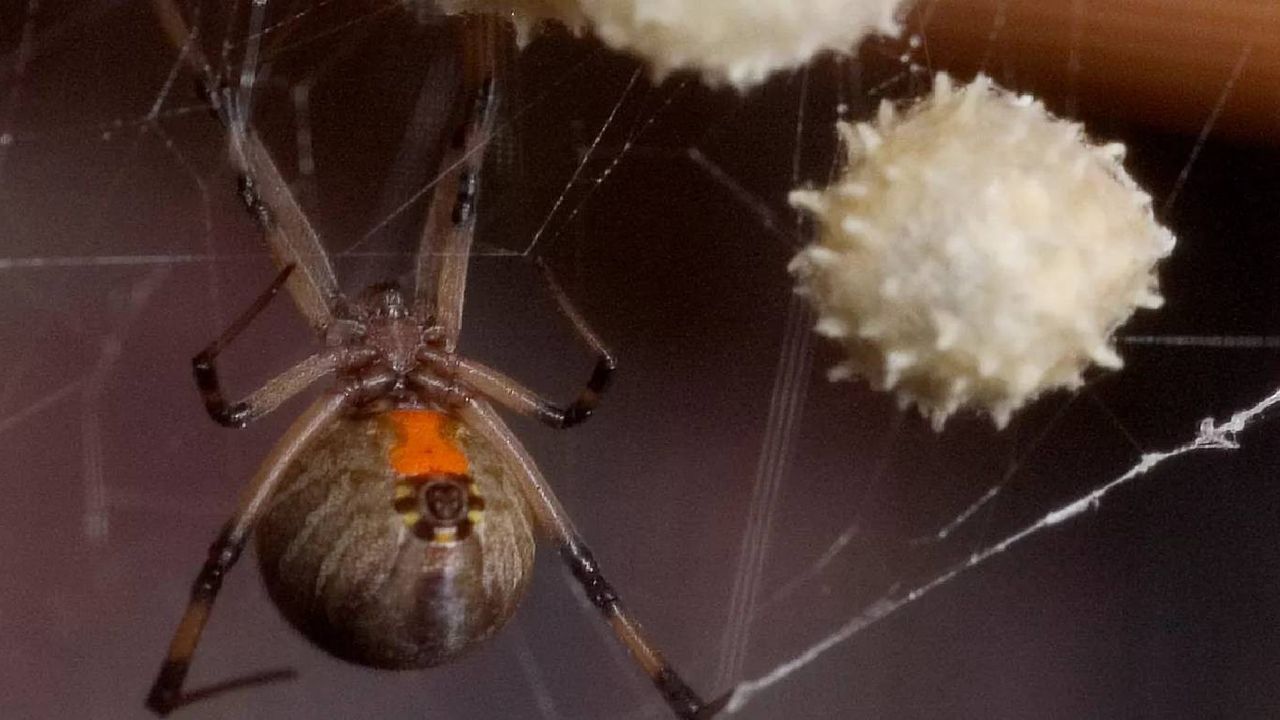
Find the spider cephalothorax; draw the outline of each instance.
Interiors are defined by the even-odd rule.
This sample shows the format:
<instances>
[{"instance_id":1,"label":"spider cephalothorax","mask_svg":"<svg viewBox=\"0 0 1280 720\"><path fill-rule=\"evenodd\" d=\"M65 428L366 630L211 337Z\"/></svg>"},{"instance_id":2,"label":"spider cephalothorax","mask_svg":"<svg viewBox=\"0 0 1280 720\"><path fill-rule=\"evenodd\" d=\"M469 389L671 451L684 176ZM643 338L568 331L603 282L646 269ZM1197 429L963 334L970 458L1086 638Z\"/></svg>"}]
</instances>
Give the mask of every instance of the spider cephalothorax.
<instances>
[{"instance_id":1,"label":"spider cephalothorax","mask_svg":"<svg viewBox=\"0 0 1280 720\"><path fill-rule=\"evenodd\" d=\"M355 299L338 308L332 324L324 330L325 342L335 357L335 374L357 401L366 403L387 399L403 402L411 401L416 393L430 393L431 388L414 381L414 377L430 371L430 359L447 357L442 347L442 334L431 318L418 318L410 309L398 284L389 282L371 286ZM422 398L441 402L447 398Z\"/></svg>"}]
</instances>

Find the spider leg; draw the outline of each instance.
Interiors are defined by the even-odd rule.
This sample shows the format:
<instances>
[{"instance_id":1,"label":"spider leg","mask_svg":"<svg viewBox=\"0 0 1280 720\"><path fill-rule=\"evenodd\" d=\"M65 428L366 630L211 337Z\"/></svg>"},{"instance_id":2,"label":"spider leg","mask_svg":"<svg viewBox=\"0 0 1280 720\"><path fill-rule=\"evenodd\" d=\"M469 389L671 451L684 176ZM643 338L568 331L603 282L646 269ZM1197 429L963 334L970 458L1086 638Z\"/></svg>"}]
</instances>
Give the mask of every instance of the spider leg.
<instances>
[{"instance_id":1,"label":"spider leg","mask_svg":"<svg viewBox=\"0 0 1280 720\"><path fill-rule=\"evenodd\" d=\"M596 364L586 386L573 403L561 409L544 405L544 410L554 411L538 416L542 421L555 427L567 428L586 420L592 413L610 384L613 374L617 367L616 359L609 351L581 314L574 306L555 278L548 265L540 258L535 261L542 271L546 282L561 311L572 324L578 335L596 355Z\"/></svg>"},{"instance_id":2,"label":"spider leg","mask_svg":"<svg viewBox=\"0 0 1280 720\"><path fill-rule=\"evenodd\" d=\"M556 429L570 428L583 422L591 416L608 386L615 364L612 357L606 354L600 356L590 378L575 400L565 405L556 404L522 385L508 376L483 364L454 355L428 351L419 354L421 359L430 364L433 373L418 373L411 376L418 385L425 385L424 376L433 374L452 379L464 393L470 392L485 397L519 414L536 419Z\"/></svg>"},{"instance_id":3,"label":"spider leg","mask_svg":"<svg viewBox=\"0 0 1280 720\"><path fill-rule=\"evenodd\" d=\"M441 163L441 176L437 181L424 226L416 263L415 312L418 317L432 317L441 330L446 350L453 351L460 330L470 249L475 233L475 207L479 192L479 176L484 157L483 147L491 137L495 117L496 93L495 69L499 51L510 43L493 16L468 17L463 40L462 101L458 103L461 117L454 119L456 129L446 144Z\"/></svg>"},{"instance_id":4,"label":"spider leg","mask_svg":"<svg viewBox=\"0 0 1280 720\"><path fill-rule=\"evenodd\" d=\"M297 419L266 460L244 495L239 507L209 548L208 555L193 585L187 607L173 635L167 655L146 700L147 707L162 717L192 698L183 696L183 685L195 651L225 576L234 565L285 470L316 433L328 425L344 406L347 398L341 394L329 394L317 401Z\"/></svg>"},{"instance_id":5,"label":"spider leg","mask_svg":"<svg viewBox=\"0 0 1280 720\"><path fill-rule=\"evenodd\" d=\"M263 226L267 243L280 269L296 266L297 271L289 278L288 289L299 310L318 334L333 321L333 310L342 298L332 266L315 230L300 206L260 137L247 128L247 119L238 112L230 94L215 76L197 40L197 33L191 29L174 0L151 0L152 10L164 33L179 54L179 60L198 76L214 112L227 131L232 158L241 173L240 194L249 210Z\"/></svg>"},{"instance_id":6,"label":"spider leg","mask_svg":"<svg viewBox=\"0 0 1280 720\"><path fill-rule=\"evenodd\" d=\"M573 401L564 405L556 404L505 375L485 365L449 353L427 350L420 354L420 359L430 364L436 375L453 379L465 389L483 396L519 414L536 419L554 428L565 429L581 424L592 415L610 384L617 365L616 360L571 302L554 278L550 270L542 261L537 262L562 313L569 319L577 333L596 355L596 363L586 384Z\"/></svg>"},{"instance_id":7,"label":"spider leg","mask_svg":"<svg viewBox=\"0 0 1280 720\"><path fill-rule=\"evenodd\" d=\"M297 307L317 334L321 334L334 320L334 308L342 299L334 272L316 231L303 211L261 139L244 125L244 118L226 117L223 121L227 129L233 158L241 170L240 194L250 212L263 227L264 236L279 268L296 268L288 280L287 287ZM225 96L223 103L228 107L230 98Z\"/></svg>"},{"instance_id":8,"label":"spider leg","mask_svg":"<svg viewBox=\"0 0 1280 720\"><path fill-rule=\"evenodd\" d=\"M683 680L647 638L636 621L624 607L617 593L604 576L589 549L575 530L570 519L528 453L489 405L483 401L467 398L457 409L459 416L487 437L489 441L502 450L517 473L527 500L534 509L541 526L559 546L559 553L591 602L602 614L617 638L627 647L635 661L651 680L675 715L682 720L707 720L724 708L732 694L726 694L709 703L702 700Z\"/></svg>"},{"instance_id":9,"label":"spider leg","mask_svg":"<svg viewBox=\"0 0 1280 720\"><path fill-rule=\"evenodd\" d=\"M213 342L193 358L193 366L196 383L208 414L222 426L241 428L253 420L272 411L282 403L334 369L337 362L337 353L332 350L324 350L306 359L274 378L242 400L230 404L224 398L215 363L217 357L251 322L273 299L294 270L295 265L288 265L245 311Z\"/></svg>"}]
</instances>

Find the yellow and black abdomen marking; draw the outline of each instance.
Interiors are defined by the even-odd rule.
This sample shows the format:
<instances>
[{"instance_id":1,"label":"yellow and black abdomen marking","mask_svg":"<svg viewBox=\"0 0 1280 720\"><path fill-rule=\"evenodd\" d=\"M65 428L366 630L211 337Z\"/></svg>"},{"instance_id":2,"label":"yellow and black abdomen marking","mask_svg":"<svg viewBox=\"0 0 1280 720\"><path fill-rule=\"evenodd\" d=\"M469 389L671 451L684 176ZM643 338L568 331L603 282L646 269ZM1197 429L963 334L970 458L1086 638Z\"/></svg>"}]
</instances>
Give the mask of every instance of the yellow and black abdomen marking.
<instances>
[{"instance_id":1,"label":"yellow and black abdomen marking","mask_svg":"<svg viewBox=\"0 0 1280 720\"><path fill-rule=\"evenodd\" d=\"M442 413L414 409L392 411L386 416L395 429L396 443L389 449L389 462L399 476L394 491L394 507L406 524L418 538L439 544L450 544L467 539L483 516L484 500L469 472L469 463L465 453L454 439L453 421Z\"/></svg>"},{"instance_id":2,"label":"yellow and black abdomen marking","mask_svg":"<svg viewBox=\"0 0 1280 720\"><path fill-rule=\"evenodd\" d=\"M401 478L396 484L394 507L417 538L440 544L449 544L467 539L475 526L483 517L484 503L470 475L436 473Z\"/></svg>"}]
</instances>

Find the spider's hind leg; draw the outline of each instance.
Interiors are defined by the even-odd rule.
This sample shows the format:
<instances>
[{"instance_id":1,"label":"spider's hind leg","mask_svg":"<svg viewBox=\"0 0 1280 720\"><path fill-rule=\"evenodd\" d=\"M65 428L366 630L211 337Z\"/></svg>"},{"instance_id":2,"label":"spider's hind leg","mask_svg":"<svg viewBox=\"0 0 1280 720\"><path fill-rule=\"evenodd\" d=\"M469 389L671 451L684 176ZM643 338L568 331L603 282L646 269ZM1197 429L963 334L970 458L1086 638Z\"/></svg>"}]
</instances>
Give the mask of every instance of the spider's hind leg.
<instances>
[{"instance_id":1,"label":"spider's hind leg","mask_svg":"<svg viewBox=\"0 0 1280 720\"><path fill-rule=\"evenodd\" d=\"M488 404L474 399L469 399L457 409L459 416L482 434L505 454L510 467L517 473L525 499L531 506L543 531L558 545L560 555L594 607L598 609L615 636L629 651L634 661L650 679L676 717L682 720L708 720L722 711L731 699L732 692L706 702L688 685L644 634L639 624L622 603L617 592L605 578L597 562L574 528L571 520L529 454Z\"/></svg>"},{"instance_id":2,"label":"spider's hind leg","mask_svg":"<svg viewBox=\"0 0 1280 720\"><path fill-rule=\"evenodd\" d=\"M647 641L638 624L623 606L617 593L605 578L590 551L579 536L571 534L560 541L560 555L591 602L602 614L611 627L615 635L628 649L635 660L649 677L668 705L681 720L708 720L718 714L729 702L733 693L728 693L710 702L704 701L681 677L659 652Z\"/></svg>"},{"instance_id":3,"label":"spider's hind leg","mask_svg":"<svg viewBox=\"0 0 1280 720\"><path fill-rule=\"evenodd\" d=\"M161 717L176 709L214 691L208 690L184 696L183 686L194 654L225 576L234 566L284 472L316 433L327 426L346 404L347 400L342 394L332 394L319 400L297 420L272 452L255 478L236 513L227 523L209 549L208 555L193 585L186 609L172 637L166 657L147 697L146 706ZM228 689L282 678L281 673L270 673L222 685L219 689Z\"/></svg>"}]
</instances>

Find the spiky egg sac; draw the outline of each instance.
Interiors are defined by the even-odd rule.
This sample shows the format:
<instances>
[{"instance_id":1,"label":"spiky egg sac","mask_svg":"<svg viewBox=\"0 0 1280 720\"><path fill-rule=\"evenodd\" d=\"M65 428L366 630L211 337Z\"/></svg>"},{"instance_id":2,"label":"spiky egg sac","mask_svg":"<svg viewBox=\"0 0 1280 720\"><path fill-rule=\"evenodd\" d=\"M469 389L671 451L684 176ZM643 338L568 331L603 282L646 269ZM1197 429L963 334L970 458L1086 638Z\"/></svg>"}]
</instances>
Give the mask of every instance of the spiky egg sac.
<instances>
[{"instance_id":1,"label":"spiky egg sac","mask_svg":"<svg viewBox=\"0 0 1280 720\"><path fill-rule=\"evenodd\" d=\"M1138 309L1161 306L1154 266L1173 249L1174 236L1155 221L1150 199L1123 169L1124 145L1091 143L1080 124L1053 117L1036 99L997 88L983 75L962 88L940 73L931 94L900 113L885 101L875 121L838 126L848 157L841 178L827 189L793 191L790 202L812 214L819 227L815 239L788 266L797 280L797 292L809 298L819 314L816 331L843 344L848 358L828 372L834 380L864 377L877 389L895 391L902 406L915 405L939 430L949 416L963 407L987 412L1001 428L1015 411L1040 394L1059 388L1077 388L1090 364L1117 369L1123 364L1112 344L1112 333Z\"/></svg>"},{"instance_id":2,"label":"spiky egg sac","mask_svg":"<svg viewBox=\"0 0 1280 720\"><path fill-rule=\"evenodd\" d=\"M450 12L486 12L512 15L524 37L539 20L556 20L578 34L588 29L613 49L632 54L645 61L659 79L676 70L694 70L713 85L729 84L743 89L758 83L775 71L802 65L822 51L851 52L870 34L898 35L900 28L897 18L904 0L755 0L749 3L738 0L441 0L438 5Z\"/></svg>"}]
</instances>

